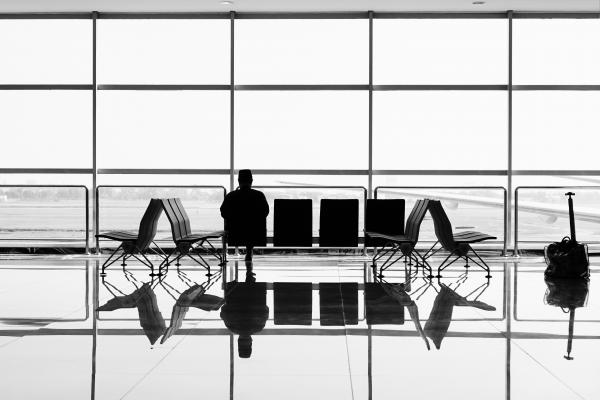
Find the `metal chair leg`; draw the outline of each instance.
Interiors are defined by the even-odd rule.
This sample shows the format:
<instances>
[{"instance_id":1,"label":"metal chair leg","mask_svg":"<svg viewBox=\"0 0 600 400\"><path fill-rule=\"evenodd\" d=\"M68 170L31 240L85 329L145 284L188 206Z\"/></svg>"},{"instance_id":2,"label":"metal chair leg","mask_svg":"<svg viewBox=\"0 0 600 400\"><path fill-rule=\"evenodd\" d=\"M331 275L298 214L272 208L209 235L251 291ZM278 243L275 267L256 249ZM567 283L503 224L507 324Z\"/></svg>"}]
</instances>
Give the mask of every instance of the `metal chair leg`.
<instances>
[{"instance_id":1,"label":"metal chair leg","mask_svg":"<svg viewBox=\"0 0 600 400\"><path fill-rule=\"evenodd\" d=\"M450 252L450 253L446 258L440 265L438 268L438 272L437 273L436 278L441 278L441 272L445 269L451 265L459 259L460 259L460 256L457 256L455 259L448 263L447 262L454 254L454 252Z\"/></svg>"}]
</instances>

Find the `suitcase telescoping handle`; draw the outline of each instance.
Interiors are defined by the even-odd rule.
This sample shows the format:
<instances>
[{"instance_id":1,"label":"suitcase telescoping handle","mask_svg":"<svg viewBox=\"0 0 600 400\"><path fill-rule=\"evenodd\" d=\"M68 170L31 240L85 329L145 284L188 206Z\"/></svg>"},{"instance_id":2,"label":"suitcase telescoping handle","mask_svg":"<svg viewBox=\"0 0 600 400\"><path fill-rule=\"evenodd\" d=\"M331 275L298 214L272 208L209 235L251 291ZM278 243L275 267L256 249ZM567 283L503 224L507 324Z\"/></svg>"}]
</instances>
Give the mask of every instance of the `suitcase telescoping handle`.
<instances>
[{"instance_id":1,"label":"suitcase telescoping handle","mask_svg":"<svg viewBox=\"0 0 600 400\"><path fill-rule=\"evenodd\" d=\"M568 192L564 195L569 197L568 198L569 215L570 229L570 237L573 242L577 242L576 241L575 222L572 197L576 194L572 192Z\"/></svg>"}]
</instances>

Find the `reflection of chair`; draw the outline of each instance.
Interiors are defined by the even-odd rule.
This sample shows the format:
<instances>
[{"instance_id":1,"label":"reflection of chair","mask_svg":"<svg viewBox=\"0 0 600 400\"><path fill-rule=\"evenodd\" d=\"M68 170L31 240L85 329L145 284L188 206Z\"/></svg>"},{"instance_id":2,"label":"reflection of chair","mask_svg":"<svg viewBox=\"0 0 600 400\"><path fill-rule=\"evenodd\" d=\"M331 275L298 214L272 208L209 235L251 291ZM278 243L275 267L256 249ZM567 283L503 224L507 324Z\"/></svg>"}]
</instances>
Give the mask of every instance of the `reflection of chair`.
<instances>
[{"instance_id":1,"label":"reflection of chair","mask_svg":"<svg viewBox=\"0 0 600 400\"><path fill-rule=\"evenodd\" d=\"M200 253L201 250L217 258L220 266L226 264L226 257L227 249L225 237L225 231L208 232L197 234L192 234L189 217L179 198L162 199L163 206L169 220L171 227L173 240L175 244L175 248L169 253L166 260L161 265L168 267L171 257L175 256L174 262L179 266L181 257L187 256L208 271L207 276L211 275L209 263L205 259ZM211 240L220 239L222 243L221 251L212 245Z\"/></svg>"},{"instance_id":2,"label":"reflection of chair","mask_svg":"<svg viewBox=\"0 0 600 400\"><path fill-rule=\"evenodd\" d=\"M358 284L355 282L321 282L319 285L320 311L320 326L333 326L358 325Z\"/></svg>"},{"instance_id":3,"label":"reflection of chair","mask_svg":"<svg viewBox=\"0 0 600 400\"><path fill-rule=\"evenodd\" d=\"M138 288L136 284L136 290L130 294L126 295L112 285L108 284L103 277L103 284L115 297L103 305L97 308L97 311L111 311L124 308L137 308L141 327L152 345L156 342L166 329L165 321L158 307L156 295L153 290L153 281L144 283ZM116 296L109 286L111 286L122 294L122 296Z\"/></svg>"},{"instance_id":4,"label":"reflection of chair","mask_svg":"<svg viewBox=\"0 0 600 400\"><path fill-rule=\"evenodd\" d=\"M220 276L219 272L214 276L209 277L207 281L200 284L194 282L191 284L187 282L191 282L183 272L179 271L179 278L188 285L188 289L180 293L178 298L173 297L176 301L173 307L171 316L170 325L166 330L160 343L163 344L180 329L187 313L190 307L197 308L206 311L215 311L221 308L224 303L224 299L218 296L205 293L214 283ZM162 280L161 283L170 295L171 293L167 287L174 289Z\"/></svg>"},{"instance_id":5,"label":"reflection of chair","mask_svg":"<svg viewBox=\"0 0 600 400\"><path fill-rule=\"evenodd\" d=\"M106 268L122 258L123 269L126 265L127 258L133 257L152 270L151 275L154 275L154 268L152 262L146 257L145 253L149 250L157 231L158 221L163 209L162 204L160 199L151 199L140 223L138 233L136 234L120 231L113 231L97 234L96 238L106 238L111 240L120 241L121 243L102 265L102 274L104 274ZM121 250L121 254L117 257L114 256ZM143 258L141 260L138 255Z\"/></svg>"},{"instance_id":6,"label":"reflection of chair","mask_svg":"<svg viewBox=\"0 0 600 400\"><path fill-rule=\"evenodd\" d=\"M468 231L457 234L453 234L451 224L446 213L439 200L431 200L429 206L430 213L434 223L435 233L438 240L442 247L450 253L438 268L437 276L440 277L443 270L459 259L464 258L466 262L465 268L469 268L469 260L487 272L486 277L491 277L489 267L474 250L471 246L471 244L491 239L497 238L483 233L472 231ZM477 260L470 256L469 251L474 254ZM451 261L448 260L455 255L455 258ZM428 257L435 253L425 254Z\"/></svg>"},{"instance_id":7,"label":"reflection of chair","mask_svg":"<svg viewBox=\"0 0 600 400\"><path fill-rule=\"evenodd\" d=\"M448 331L452 318L453 310L455 306L467 306L476 308L487 311L494 311L496 308L478 300L467 300L468 295L464 297L457 293L447 285L440 284L440 290L436 297L427 322L426 323L424 329L425 334L433 341L437 349L440 349L441 343Z\"/></svg>"},{"instance_id":8,"label":"reflection of chair","mask_svg":"<svg viewBox=\"0 0 600 400\"><path fill-rule=\"evenodd\" d=\"M388 294L382 286L382 284L377 282L364 283L365 311L365 317L368 325L393 324L404 324L404 306L400 304L396 299Z\"/></svg>"},{"instance_id":9,"label":"reflection of chair","mask_svg":"<svg viewBox=\"0 0 600 400\"><path fill-rule=\"evenodd\" d=\"M312 325L312 282L273 282L274 325Z\"/></svg>"},{"instance_id":10,"label":"reflection of chair","mask_svg":"<svg viewBox=\"0 0 600 400\"><path fill-rule=\"evenodd\" d=\"M373 258L373 268L376 268L377 261L387 256L384 262L379 268L379 275L381 278L383 272L401 259L403 259L405 264L412 265L412 261L416 261L418 270L419 264L428 269L430 278L433 274L430 266L415 248L418 241L420 226L428 209L430 200L426 199L417 200L406 222L406 233L403 235L391 235L379 232L374 232L366 231L366 236L370 238L383 239L385 243L380 252L375 251ZM400 256L396 257L398 252L402 252Z\"/></svg>"},{"instance_id":11,"label":"reflection of chair","mask_svg":"<svg viewBox=\"0 0 600 400\"><path fill-rule=\"evenodd\" d=\"M397 301L401 306L406 307L418 333L425 342L427 349L430 350L430 345L423 330L420 322L417 304L415 302L405 290L405 285L401 284L391 284L380 278L379 281L381 287L389 296Z\"/></svg>"}]
</instances>

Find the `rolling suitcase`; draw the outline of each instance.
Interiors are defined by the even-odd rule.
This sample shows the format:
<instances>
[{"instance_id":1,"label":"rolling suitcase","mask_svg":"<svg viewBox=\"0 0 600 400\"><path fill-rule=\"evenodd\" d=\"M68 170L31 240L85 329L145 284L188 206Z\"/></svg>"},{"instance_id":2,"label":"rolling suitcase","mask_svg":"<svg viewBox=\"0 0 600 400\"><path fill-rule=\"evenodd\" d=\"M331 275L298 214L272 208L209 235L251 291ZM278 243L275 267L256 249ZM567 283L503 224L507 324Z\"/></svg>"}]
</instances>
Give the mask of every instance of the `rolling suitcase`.
<instances>
[{"instance_id":1,"label":"rolling suitcase","mask_svg":"<svg viewBox=\"0 0 600 400\"><path fill-rule=\"evenodd\" d=\"M570 229L570 237L564 237L561 242L556 242L546 246L544 253L546 262L548 266L545 272L545 276L549 278L578 278L589 279L589 263L587 245L576 242L575 222L572 197L575 193L569 192L565 194L568 198Z\"/></svg>"}]
</instances>

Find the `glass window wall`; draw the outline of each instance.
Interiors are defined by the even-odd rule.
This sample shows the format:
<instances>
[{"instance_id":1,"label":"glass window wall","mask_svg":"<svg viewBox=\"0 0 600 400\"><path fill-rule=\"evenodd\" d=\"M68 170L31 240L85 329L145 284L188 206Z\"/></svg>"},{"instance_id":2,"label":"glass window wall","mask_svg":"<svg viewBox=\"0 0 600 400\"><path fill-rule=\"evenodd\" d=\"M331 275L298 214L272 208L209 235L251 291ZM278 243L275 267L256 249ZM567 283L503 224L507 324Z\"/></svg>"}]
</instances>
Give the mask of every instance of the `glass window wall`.
<instances>
[{"instance_id":1,"label":"glass window wall","mask_svg":"<svg viewBox=\"0 0 600 400\"><path fill-rule=\"evenodd\" d=\"M0 164L0 183L44 183L83 182L92 189L93 184L149 182L203 184L222 183L229 187L230 171L248 167L258 170L256 184L310 185L316 182L376 187L380 184L444 186L455 184L505 186L510 192L517 184L543 182L597 184L599 174L595 164L596 133L600 127L596 109L600 109L600 19L518 17L512 23L512 44L509 39L509 18L377 18L375 13L371 38L367 17L347 19L255 17L230 20L226 14L216 19L137 19L26 19L0 19L0 50L4 56L0 68L0 130L5 137ZM96 45L97 99L94 103L93 26L97 26ZM513 76L512 103L508 95L510 70ZM368 87L371 71L374 87Z\"/></svg>"}]
</instances>

